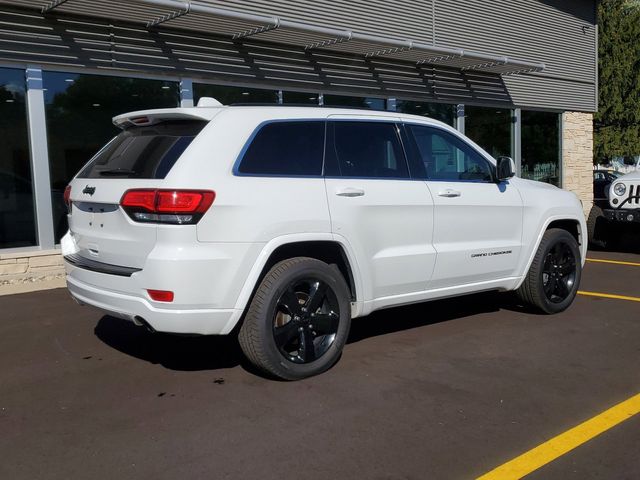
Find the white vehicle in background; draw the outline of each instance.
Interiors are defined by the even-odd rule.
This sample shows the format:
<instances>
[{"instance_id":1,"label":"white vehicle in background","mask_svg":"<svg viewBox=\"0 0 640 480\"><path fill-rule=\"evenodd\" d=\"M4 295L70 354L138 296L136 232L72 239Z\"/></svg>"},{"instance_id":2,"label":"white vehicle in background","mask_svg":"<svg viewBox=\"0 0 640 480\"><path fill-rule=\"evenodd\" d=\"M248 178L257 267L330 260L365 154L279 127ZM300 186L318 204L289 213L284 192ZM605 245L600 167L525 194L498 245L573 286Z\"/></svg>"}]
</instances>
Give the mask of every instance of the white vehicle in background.
<instances>
[{"instance_id":1,"label":"white vehicle in background","mask_svg":"<svg viewBox=\"0 0 640 480\"><path fill-rule=\"evenodd\" d=\"M607 196L609 201L610 208L604 209L603 213L607 220L612 222L640 224L640 171L636 171L617 178L609 187Z\"/></svg>"},{"instance_id":2,"label":"white vehicle in background","mask_svg":"<svg viewBox=\"0 0 640 480\"><path fill-rule=\"evenodd\" d=\"M511 158L496 160L454 129L442 123L422 117L388 112L301 107L223 106L207 98L208 106L143 111L117 116L113 122L123 130L80 171L66 191L70 230L62 242L69 291L77 300L157 331L194 334L228 334L237 331L242 349L250 361L263 370L284 379L298 379L323 372L336 362L348 337L351 319L383 308L489 290L517 291L523 301L549 314L565 310L576 296L587 245L585 219L577 196L546 184L515 178Z\"/></svg>"}]
</instances>

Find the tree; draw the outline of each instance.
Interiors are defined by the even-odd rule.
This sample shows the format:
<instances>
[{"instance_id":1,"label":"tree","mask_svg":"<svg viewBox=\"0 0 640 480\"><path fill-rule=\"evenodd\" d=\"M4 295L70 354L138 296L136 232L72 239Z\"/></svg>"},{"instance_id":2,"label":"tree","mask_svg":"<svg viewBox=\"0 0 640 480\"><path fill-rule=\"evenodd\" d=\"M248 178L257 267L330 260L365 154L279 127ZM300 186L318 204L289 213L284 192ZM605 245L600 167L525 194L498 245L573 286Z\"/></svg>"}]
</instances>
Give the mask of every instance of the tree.
<instances>
[{"instance_id":1,"label":"tree","mask_svg":"<svg viewBox=\"0 0 640 480\"><path fill-rule=\"evenodd\" d=\"M595 160L609 160L612 156L640 155L640 0L602 0L598 6L599 40L599 110L594 117L595 143Z\"/></svg>"}]
</instances>

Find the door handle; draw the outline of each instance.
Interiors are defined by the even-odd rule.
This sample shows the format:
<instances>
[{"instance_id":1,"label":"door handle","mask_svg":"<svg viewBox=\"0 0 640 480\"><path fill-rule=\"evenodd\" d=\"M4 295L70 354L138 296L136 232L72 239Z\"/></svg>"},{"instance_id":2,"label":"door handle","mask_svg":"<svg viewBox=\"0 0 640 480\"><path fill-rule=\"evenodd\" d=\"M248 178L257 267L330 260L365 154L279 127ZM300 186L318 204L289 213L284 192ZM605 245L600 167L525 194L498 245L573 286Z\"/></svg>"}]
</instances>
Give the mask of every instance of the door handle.
<instances>
[{"instance_id":1,"label":"door handle","mask_svg":"<svg viewBox=\"0 0 640 480\"><path fill-rule=\"evenodd\" d=\"M335 193L337 196L350 197L355 197L364 196L365 192L361 189L349 187L344 187L346 188L341 188L337 189Z\"/></svg>"},{"instance_id":2,"label":"door handle","mask_svg":"<svg viewBox=\"0 0 640 480\"><path fill-rule=\"evenodd\" d=\"M443 197L451 198L456 197L460 197L462 192L451 189L446 189L438 192L438 196Z\"/></svg>"}]
</instances>

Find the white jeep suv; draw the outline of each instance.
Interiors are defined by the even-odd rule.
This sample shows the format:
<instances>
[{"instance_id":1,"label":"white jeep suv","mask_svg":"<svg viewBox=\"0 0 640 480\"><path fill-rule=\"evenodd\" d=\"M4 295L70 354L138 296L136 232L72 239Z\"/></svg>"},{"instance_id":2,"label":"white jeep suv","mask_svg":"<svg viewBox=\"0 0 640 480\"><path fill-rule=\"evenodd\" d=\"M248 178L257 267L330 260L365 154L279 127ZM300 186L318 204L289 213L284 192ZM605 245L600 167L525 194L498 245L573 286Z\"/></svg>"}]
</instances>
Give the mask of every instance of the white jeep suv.
<instances>
[{"instance_id":1,"label":"white jeep suv","mask_svg":"<svg viewBox=\"0 0 640 480\"><path fill-rule=\"evenodd\" d=\"M299 379L325 371L337 360L348 336L351 319L383 308L489 290L517 291L522 300L549 314L567 309L576 295L587 245L582 207L575 195L546 184L514 178L512 161L505 157L497 161L450 126L423 117L387 112L302 107L222 106L210 99L215 106L138 111L113 118L122 131L75 176L65 193L70 229L62 241L69 291L76 300L157 331L190 334L227 334L237 331L241 347L250 361L266 372L285 379Z\"/></svg>"},{"instance_id":2,"label":"white jeep suv","mask_svg":"<svg viewBox=\"0 0 640 480\"><path fill-rule=\"evenodd\" d=\"M640 170L626 174L617 178L610 184L609 189L608 197L611 208L604 210L604 214L607 220L614 222L623 222L627 223L634 222L640 222Z\"/></svg>"}]
</instances>

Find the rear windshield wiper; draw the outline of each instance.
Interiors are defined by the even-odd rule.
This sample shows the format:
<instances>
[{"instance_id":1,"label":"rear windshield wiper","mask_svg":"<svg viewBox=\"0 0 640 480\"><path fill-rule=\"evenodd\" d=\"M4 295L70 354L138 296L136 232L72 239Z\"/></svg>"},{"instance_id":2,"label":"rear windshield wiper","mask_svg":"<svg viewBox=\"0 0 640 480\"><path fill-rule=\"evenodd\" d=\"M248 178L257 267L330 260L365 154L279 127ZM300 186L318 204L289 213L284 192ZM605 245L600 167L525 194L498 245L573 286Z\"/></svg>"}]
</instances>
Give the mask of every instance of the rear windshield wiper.
<instances>
[{"instance_id":1,"label":"rear windshield wiper","mask_svg":"<svg viewBox=\"0 0 640 480\"><path fill-rule=\"evenodd\" d=\"M134 175L137 173L133 170L124 168L117 168L113 169L105 170L99 172L99 175L104 176L115 176Z\"/></svg>"}]
</instances>

